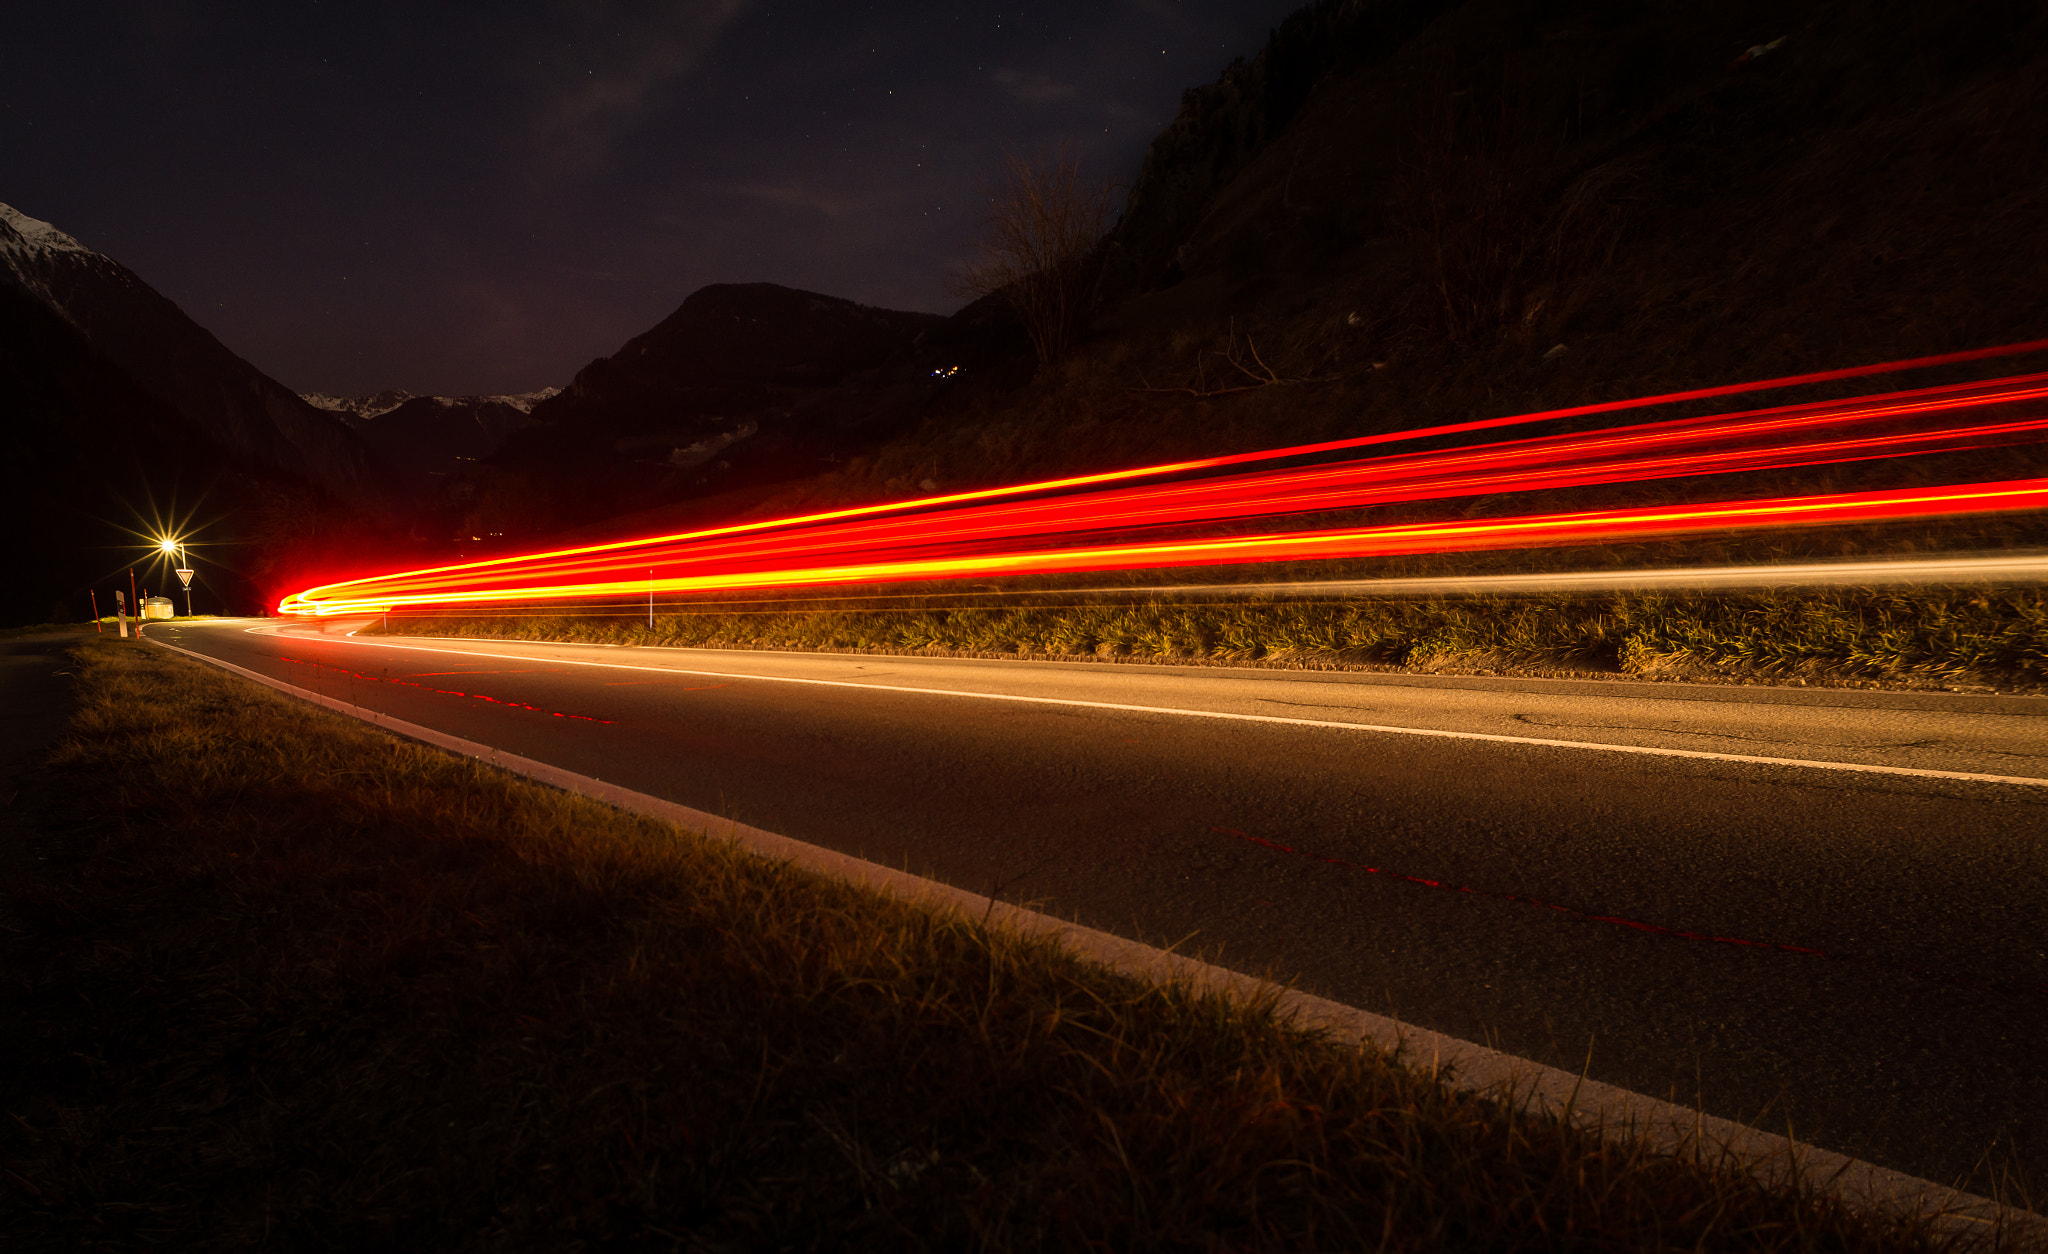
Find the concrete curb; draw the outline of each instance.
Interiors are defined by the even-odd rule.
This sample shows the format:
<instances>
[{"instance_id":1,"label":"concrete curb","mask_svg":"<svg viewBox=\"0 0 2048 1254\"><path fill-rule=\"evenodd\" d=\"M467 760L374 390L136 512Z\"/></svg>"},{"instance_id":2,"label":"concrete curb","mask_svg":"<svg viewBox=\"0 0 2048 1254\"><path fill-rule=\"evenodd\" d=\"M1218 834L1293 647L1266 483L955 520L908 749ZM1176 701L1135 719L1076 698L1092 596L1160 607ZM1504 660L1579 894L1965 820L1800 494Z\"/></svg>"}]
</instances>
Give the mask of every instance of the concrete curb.
<instances>
[{"instance_id":1,"label":"concrete curb","mask_svg":"<svg viewBox=\"0 0 2048 1254\"><path fill-rule=\"evenodd\" d=\"M1053 939L1077 954L1124 974L1252 998L1275 998L1283 1015L1342 1040L1367 1041L1462 1088L1538 1113L1551 1113L1610 1138L1638 1137L1656 1151L1688 1155L1751 1174L1767 1185L1797 1183L1837 1197L1857 1212L1934 1216L1944 1229L1966 1238L2025 1237L2048 1241L2048 1217L1811 1145L1345 1005L1055 917L752 827L341 701L175 645L152 639L152 644L392 732L587 797L733 842L746 850L940 910L953 911L1028 935Z\"/></svg>"}]
</instances>

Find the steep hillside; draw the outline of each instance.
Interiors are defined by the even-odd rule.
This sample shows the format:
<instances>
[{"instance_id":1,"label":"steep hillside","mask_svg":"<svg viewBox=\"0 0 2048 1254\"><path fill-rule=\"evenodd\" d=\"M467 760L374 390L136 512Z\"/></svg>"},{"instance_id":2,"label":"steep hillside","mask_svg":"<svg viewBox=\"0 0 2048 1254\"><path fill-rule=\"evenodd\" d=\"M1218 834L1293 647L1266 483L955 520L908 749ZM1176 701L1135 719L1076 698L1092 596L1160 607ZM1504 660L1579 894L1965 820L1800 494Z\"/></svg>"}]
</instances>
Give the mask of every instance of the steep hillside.
<instances>
[{"instance_id":1,"label":"steep hillside","mask_svg":"<svg viewBox=\"0 0 2048 1254\"><path fill-rule=\"evenodd\" d=\"M150 536L175 528L198 535L199 609L254 611L299 569L328 569L377 536L352 503L387 500L389 474L365 444L333 417L306 404L231 353L128 270L50 226L0 205L0 397L9 444L0 483L9 505L18 573L0 584L0 622L81 619L89 612L88 588L99 588L102 608L131 563L139 563L144 584L161 591L171 582L163 562L148 553Z\"/></svg>"},{"instance_id":2,"label":"steep hillside","mask_svg":"<svg viewBox=\"0 0 2048 1254\"><path fill-rule=\"evenodd\" d=\"M329 543L350 536L345 513L305 480L218 442L120 368L45 304L0 284L0 396L5 398L9 447L0 464L0 490L8 504L12 570L0 586L0 623L82 620L91 610L88 589L98 589L100 607L111 614L111 591L128 586L127 569L135 565L141 586L161 591L173 585L165 562L150 551L151 536L182 526L198 536L196 606L202 612L258 612L286 572L335 560Z\"/></svg>"},{"instance_id":3,"label":"steep hillside","mask_svg":"<svg viewBox=\"0 0 2048 1254\"><path fill-rule=\"evenodd\" d=\"M1510 328L1537 349L1598 335L1653 336L1698 358L1704 336L1742 342L1724 361L1737 368L1760 352L1815 353L1862 344L1912 351L2039 324L2047 249L2031 226L2043 192L2047 14L2039 5L1990 0L1928 8L1863 0L1710 5L1474 2L1455 6L1396 47L1379 13L1404 7L1351 2L1321 4L1282 28L1264 57L1190 98L1182 117L1156 144L1115 242L1137 260L1125 296L1194 281L1221 289L1222 302L1278 314L1309 305L1376 324L1353 342L1409 337L1483 346ZM1206 195L1175 175L1209 154L1237 150L1241 119L1278 113L1249 87L1275 78L1305 40L1329 63L1298 108ZM1325 337L1312 364L1339 364L1340 339Z\"/></svg>"},{"instance_id":4,"label":"steep hillside","mask_svg":"<svg viewBox=\"0 0 2048 1254\"><path fill-rule=\"evenodd\" d=\"M219 445L304 478L343 498L369 501L386 491L384 471L370 450L334 416L311 405L234 354L131 271L51 226L0 204L0 284L47 307L83 336L105 359Z\"/></svg>"},{"instance_id":5,"label":"steep hillside","mask_svg":"<svg viewBox=\"0 0 2048 1254\"><path fill-rule=\"evenodd\" d=\"M1878 0L1741 0L1708 6L1665 0L1325 0L1290 17L1259 56L1187 95L1178 118L1157 138L1105 250L1095 331L1066 367L1023 388L964 387L855 473L818 485L818 498L891 495L927 478L956 485L1378 430L2048 336L2048 15L2040 4L1975 0L1933 8Z\"/></svg>"}]
</instances>

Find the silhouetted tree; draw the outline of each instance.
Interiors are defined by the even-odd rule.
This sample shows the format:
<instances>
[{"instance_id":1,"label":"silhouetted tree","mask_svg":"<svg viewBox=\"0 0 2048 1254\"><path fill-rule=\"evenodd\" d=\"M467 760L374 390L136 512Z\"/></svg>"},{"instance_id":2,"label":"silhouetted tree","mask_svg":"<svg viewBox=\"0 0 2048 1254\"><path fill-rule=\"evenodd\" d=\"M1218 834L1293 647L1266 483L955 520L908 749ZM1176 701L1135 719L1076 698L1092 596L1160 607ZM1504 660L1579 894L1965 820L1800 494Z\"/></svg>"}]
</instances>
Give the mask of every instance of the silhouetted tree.
<instances>
[{"instance_id":1,"label":"silhouetted tree","mask_svg":"<svg viewBox=\"0 0 2048 1254\"><path fill-rule=\"evenodd\" d=\"M987 191L980 259L963 268L955 287L961 294L978 297L997 292L1013 308L1032 343L1041 368L1055 363L1070 347L1085 321L1092 282L1092 253L1104 233L1115 191L1111 184L1083 181L1073 149L1067 148L1054 158L1032 161L1013 153L1005 156L1001 181Z\"/></svg>"}]
</instances>

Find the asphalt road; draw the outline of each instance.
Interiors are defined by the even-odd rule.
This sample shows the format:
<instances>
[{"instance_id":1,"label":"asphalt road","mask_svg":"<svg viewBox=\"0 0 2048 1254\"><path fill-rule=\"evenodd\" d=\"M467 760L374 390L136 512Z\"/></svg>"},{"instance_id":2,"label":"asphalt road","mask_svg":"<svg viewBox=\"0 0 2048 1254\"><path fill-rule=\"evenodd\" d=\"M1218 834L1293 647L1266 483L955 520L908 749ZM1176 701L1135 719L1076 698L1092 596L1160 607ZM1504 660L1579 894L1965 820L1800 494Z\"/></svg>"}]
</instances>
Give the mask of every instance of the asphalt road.
<instances>
[{"instance_id":1,"label":"asphalt road","mask_svg":"<svg viewBox=\"0 0 2048 1254\"><path fill-rule=\"evenodd\" d=\"M1947 1183L1989 1158L2048 1184L2048 698L1500 679L349 638L247 622L152 628L163 639L387 714L770 830L1285 980L1322 995L1761 1127Z\"/></svg>"}]
</instances>

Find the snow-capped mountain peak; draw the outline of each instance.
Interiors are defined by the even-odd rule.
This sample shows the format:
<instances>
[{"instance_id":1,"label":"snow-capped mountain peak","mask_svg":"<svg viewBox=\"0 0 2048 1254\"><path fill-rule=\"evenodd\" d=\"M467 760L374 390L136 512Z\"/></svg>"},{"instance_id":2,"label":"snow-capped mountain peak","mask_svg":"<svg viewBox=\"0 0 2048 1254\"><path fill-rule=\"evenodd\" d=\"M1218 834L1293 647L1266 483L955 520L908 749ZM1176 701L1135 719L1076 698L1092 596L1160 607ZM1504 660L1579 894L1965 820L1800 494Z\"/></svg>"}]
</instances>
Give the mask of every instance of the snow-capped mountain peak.
<instances>
[{"instance_id":1,"label":"snow-capped mountain peak","mask_svg":"<svg viewBox=\"0 0 2048 1254\"><path fill-rule=\"evenodd\" d=\"M12 251L70 252L98 255L77 240L46 222L32 218L9 205L0 202L0 247Z\"/></svg>"},{"instance_id":2,"label":"snow-capped mountain peak","mask_svg":"<svg viewBox=\"0 0 2048 1254\"><path fill-rule=\"evenodd\" d=\"M301 398L316 407L330 411L360 435L392 465L413 478L415 485L439 491L449 476L461 476L500 449L508 435L532 424L531 409L560 390L548 388L526 393L495 396L459 396L415 395L395 388L356 398L317 393L301 394Z\"/></svg>"},{"instance_id":3,"label":"snow-capped mountain peak","mask_svg":"<svg viewBox=\"0 0 2048 1254\"><path fill-rule=\"evenodd\" d=\"M366 443L333 416L306 407L280 385L234 353L134 272L48 223L0 203L0 286L13 317L55 320L78 338L66 351L97 354L94 380L120 378L120 385L146 395L221 448L306 479L349 499L382 500L394 485ZM83 384L51 382L58 391ZM71 412L102 412L87 405ZM153 417L136 429L149 431Z\"/></svg>"},{"instance_id":4,"label":"snow-capped mountain peak","mask_svg":"<svg viewBox=\"0 0 2048 1254\"><path fill-rule=\"evenodd\" d=\"M400 389L390 389L367 396L346 397L320 393L301 394L301 398L316 407L343 415L345 419L368 420L376 418L420 397ZM559 393L560 388L548 387L526 393L490 396L432 396L427 398L444 407L502 404L523 413L530 413L537 404Z\"/></svg>"},{"instance_id":5,"label":"snow-capped mountain peak","mask_svg":"<svg viewBox=\"0 0 2048 1254\"><path fill-rule=\"evenodd\" d=\"M519 394L497 396L484 399L497 401L529 414L536 405L560 393L561 387L546 387L537 390Z\"/></svg>"},{"instance_id":6,"label":"snow-capped mountain peak","mask_svg":"<svg viewBox=\"0 0 2048 1254\"><path fill-rule=\"evenodd\" d=\"M388 412L415 398L414 394L397 389L389 389L369 396L347 397L320 393L300 394L301 398L313 406L351 418L367 420Z\"/></svg>"}]
</instances>

